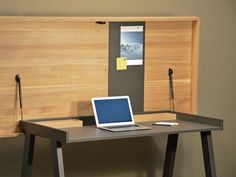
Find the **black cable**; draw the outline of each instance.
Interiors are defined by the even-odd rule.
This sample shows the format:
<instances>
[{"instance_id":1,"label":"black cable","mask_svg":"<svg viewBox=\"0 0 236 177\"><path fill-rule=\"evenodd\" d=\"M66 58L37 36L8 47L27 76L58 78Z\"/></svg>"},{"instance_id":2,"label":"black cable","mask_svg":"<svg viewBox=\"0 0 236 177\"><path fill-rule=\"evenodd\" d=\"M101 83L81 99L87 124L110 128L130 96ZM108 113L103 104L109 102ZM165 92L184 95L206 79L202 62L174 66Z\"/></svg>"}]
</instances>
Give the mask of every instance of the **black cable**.
<instances>
[{"instance_id":1,"label":"black cable","mask_svg":"<svg viewBox=\"0 0 236 177\"><path fill-rule=\"evenodd\" d=\"M24 132L23 123L24 118L23 115L23 109L22 94L21 79L19 74L18 73L15 77L15 80L17 84L18 88L19 94L20 108L21 120L20 128L22 132Z\"/></svg>"},{"instance_id":2,"label":"black cable","mask_svg":"<svg viewBox=\"0 0 236 177\"><path fill-rule=\"evenodd\" d=\"M174 112L175 110L175 106L174 97L174 93L173 78L173 71L170 67L168 71L169 81L169 95L170 105L170 109L171 107Z\"/></svg>"}]
</instances>

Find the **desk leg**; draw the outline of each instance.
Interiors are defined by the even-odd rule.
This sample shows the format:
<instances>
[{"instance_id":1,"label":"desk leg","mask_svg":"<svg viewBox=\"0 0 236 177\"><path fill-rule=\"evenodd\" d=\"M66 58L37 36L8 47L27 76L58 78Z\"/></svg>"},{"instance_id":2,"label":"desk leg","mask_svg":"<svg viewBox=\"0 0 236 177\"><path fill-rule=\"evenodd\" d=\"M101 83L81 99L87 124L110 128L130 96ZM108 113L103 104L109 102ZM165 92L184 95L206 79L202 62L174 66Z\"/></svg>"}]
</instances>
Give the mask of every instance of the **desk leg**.
<instances>
[{"instance_id":1,"label":"desk leg","mask_svg":"<svg viewBox=\"0 0 236 177\"><path fill-rule=\"evenodd\" d=\"M52 139L51 144L52 148L53 162L54 177L63 177L65 176L64 173L63 155L62 150L62 146L61 142L53 141Z\"/></svg>"},{"instance_id":2,"label":"desk leg","mask_svg":"<svg viewBox=\"0 0 236 177\"><path fill-rule=\"evenodd\" d=\"M25 134L25 141L24 148L23 159L22 166L21 177L29 177L31 176L31 172L33 161L34 148L35 140L35 135L29 134Z\"/></svg>"},{"instance_id":3,"label":"desk leg","mask_svg":"<svg viewBox=\"0 0 236 177\"><path fill-rule=\"evenodd\" d=\"M172 177L173 175L174 166L176 151L178 139L178 134L170 134L169 136L168 134L168 139L167 143L165 159L163 173L163 177Z\"/></svg>"},{"instance_id":4,"label":"desk leg","mask_svg":"<svg viewBox=\"0 0 236 177\"><path fill-rule=\"evenodd\" d=\"M201 132L201 137L203 152L204 159L205 171L206 177L216 177L216 173L214 157L213 147L212 140L211 132L209 131L205 131L207 132Z\"/></svg>"}]
</instances>

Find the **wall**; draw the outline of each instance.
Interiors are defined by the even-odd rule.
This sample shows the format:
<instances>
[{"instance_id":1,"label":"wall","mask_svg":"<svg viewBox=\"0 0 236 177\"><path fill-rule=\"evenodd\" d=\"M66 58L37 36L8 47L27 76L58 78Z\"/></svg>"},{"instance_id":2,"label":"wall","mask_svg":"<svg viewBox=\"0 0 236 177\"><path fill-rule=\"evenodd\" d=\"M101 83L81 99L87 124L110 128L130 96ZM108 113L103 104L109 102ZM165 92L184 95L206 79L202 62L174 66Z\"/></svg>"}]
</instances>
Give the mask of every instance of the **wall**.
<instances>
[{"instance_id":1,"label":"wall","mask_svg":"<svg viewBox=\"0 0 236 177\"><path fill-rule=\"evenodd\" d=\"M215 155L217 171L218 176L227 177L232 177L236 176L235 168L236 164L236 143L234 140L234 127L236 123L235 115L236 111L235 106L236 92L236 75L234 72L236 52L235 48L236 38L236 23L235 19L236 15L236 0L210 0L206 1L202 0L197 1L181 0L175 1L167 0L163 1L159 0L140 1L130 0L124 0L116 1L115 5L113 1L105 0L94 1L92 0L83 1L73 0L43 0L39 1L27 0L10 0L6 1L0 1L0 15L33 15L78 16L124 16L173 15L177 16L181 15L198 16L201 18L201 25L199 79L199 92L198 113L201 114L224 119L225 123L223 132L213 132L213 142L215 149ZM94 143L87 143L65 146L64 148L65 168L67 177L84 176L92 177L105 176L114 177L118 176L131 177L147 177L161 176L161 170L163 163L164 150L166 141L166 137L158 137L154 139L150 138L111 141ZM204 176L204 169L202 159L200 139L197 133L181 135L176 159L175 177L195 177ZM13 138L0 139L0 177L13 177L20 176L20 166L23 147L23 137ZM49 141L39 138L37 140L35 154L35 163L33 167L33 176L38 177L48 177L52 176L50 150ZM84 151L89 152L89 155L85 155ZM127 158L128 154L132 158Z\"/></svg>"}]
</instances>

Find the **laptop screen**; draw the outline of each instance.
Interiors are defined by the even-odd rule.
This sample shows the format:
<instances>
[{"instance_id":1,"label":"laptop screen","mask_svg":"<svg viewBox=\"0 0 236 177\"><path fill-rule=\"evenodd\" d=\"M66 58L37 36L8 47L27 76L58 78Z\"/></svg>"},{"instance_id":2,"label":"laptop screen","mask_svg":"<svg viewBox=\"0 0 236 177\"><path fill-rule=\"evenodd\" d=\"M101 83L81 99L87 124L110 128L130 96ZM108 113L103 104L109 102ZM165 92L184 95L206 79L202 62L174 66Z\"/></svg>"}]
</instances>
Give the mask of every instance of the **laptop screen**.
<instances>
[{"instance_id":1,"label":"laptop screen","mask_svg":"<svg viewBox=\"0 0 236 177\"><path fill-rule=\"evenodd\" d=\"M94 102L94 106L96 110L97 118L99 124L115 123L124 122L132 122L132 117L128 100L128 97L120 98L109 97L105 99L98 99L93 100Z\"/></svg>"}]
</instances>

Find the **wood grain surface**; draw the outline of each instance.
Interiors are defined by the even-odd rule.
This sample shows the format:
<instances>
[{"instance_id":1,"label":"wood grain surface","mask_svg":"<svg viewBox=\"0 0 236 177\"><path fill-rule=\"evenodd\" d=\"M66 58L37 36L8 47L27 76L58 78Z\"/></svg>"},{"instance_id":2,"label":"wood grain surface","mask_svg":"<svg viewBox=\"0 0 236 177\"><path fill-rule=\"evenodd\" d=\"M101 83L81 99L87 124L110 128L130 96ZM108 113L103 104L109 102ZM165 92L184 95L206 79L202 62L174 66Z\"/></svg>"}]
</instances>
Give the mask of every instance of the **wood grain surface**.
<instances>
[{"instance_id":1,"label":"wood grain surface","mask_svg":"<svg viewBox=\"0 0 236 177\"><path fill-rule=\"evenodd\" d=\"M197 90L199 30L199 17L19 17L1 17L0 19L0 137L16 136L19 131L18 121L20 120L20 114L18 96L15 79L15 74L20 74L22 80L23 98L23 111L25 120L29 119L67 117L86 115L92 115L91 103L90 101L91 97L108 96L108 42L109 35L108 27L110 21L142 21L146 22L145 43L145 60L144 109L146 111L169 109L169 93L168 68L174 69L174 81L176 110L186 112L196 112ZM72 126L73 122L60 123L52 122L49 126ZM95 23L100 21L105 22L105 24ZM154 118L150 115L147 120ZM137 121L144 121L139 119L137 115Z\"/></svg>"},{"instance_id":2,"label":"wood grain surface","mask_svg":"<svg viewBox=\"0 0 236 177\"><path fill-rule=\"evenodd\" d=\"M108 24L102 25L98 24L94 21L82 21L78 18L45 18L40 18L34 17L28 18L10 18L0 18L0 101L1 112L0 117L0 134L8 134L16 132L16 124L20 118L15 79L15 74L20 74L22 80L23 100L23 107L24 119L63 117L86 115L92 114L90 99L95 96L107 96L108 90Z\"/></svg>"},{"instance_id":3,"label":"wood grain surface","mask_svg":"<svg viewBox=\"0 0 236 177\"><path fill-rule=\"evenodd\" d=\"M199 36L195 35L193 38L193 22L189 21L160 21L158 22L146 22L146 36L145 40L146 44L145 53L145 75L144 98L144 110L147 111L157 110L170 109L169 90L168 69L171 68L173 69L173 80L175 99L175 109L178 111L188 112L192 112L194 106L191 104L197 104L191 102L197 98L192 99L192 95L196 94L197 83L192 81L197 73L195 69L192 65L198 63L194 60L197 60L197 48L198 44L193 44ZM195 49L192 49L194 45Z\"/></svg>"}]
</instances>

